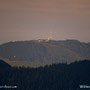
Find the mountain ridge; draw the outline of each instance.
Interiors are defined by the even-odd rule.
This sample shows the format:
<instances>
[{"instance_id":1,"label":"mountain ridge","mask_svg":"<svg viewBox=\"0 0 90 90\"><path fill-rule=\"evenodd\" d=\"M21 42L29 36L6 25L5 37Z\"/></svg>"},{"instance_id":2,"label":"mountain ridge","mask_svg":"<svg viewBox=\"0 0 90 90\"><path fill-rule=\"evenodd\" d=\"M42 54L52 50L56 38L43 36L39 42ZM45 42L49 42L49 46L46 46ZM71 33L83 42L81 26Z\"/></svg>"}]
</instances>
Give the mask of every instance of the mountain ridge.
<instances>
[{"instance_id":1,"label":"mountain ridge","mask_svg":"<svg viewBox=\"0 0 90 90\"><path fill-rule=\"evenodd\" d=\"M81 42L77 40L61 40L57 41L55 40L51 40L47 42L44 41L46 40L42 40L40 43L39 40L31 40L29 41L21 41L11 42L5 43L0 45L0 57L2 57L10 60L11 61L26 61L32 64L32 63L36 65L37 65L37 63L41 65L43 65L55 63L65 63L65 62L69 63L80 60L86 59L90 59L90 44L88 43Z\"/></svg>"}]
</instances>

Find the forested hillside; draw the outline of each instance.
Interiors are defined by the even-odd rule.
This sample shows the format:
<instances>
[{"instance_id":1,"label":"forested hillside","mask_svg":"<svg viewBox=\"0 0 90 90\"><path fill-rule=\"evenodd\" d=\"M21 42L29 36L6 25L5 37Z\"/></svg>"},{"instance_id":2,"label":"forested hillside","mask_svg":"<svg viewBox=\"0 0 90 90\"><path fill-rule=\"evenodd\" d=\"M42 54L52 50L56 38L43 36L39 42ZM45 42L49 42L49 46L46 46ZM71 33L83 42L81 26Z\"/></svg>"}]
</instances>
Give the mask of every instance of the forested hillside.
<instances>
[{"instance_id":1,"label":"forested hillside","mask_svg":"<svg viewBox=\"0 0 90 90\"><path fill-rule=\"evenodd\" d=\"M0 69L6 69L12 67L10 65L2 60L0 60Z\"/></svg>"},{"instance_id":2,"label":"forested hillside","mask_svg":"<svg viewBox=\"0 0 90 90\"><path fill-rule=\"evenodd\" d=\"M35 68L26 68L22 67L17 68L13 67L15 68L10 68L6 70L4 70L0 69L0 85L2 86L4 85L17 86L17 90L79 90L79 85L90 85L90 61L86 60L82 61L76 62L69 64L55 64L43 67Z\"/></svg>"}]
</instances>

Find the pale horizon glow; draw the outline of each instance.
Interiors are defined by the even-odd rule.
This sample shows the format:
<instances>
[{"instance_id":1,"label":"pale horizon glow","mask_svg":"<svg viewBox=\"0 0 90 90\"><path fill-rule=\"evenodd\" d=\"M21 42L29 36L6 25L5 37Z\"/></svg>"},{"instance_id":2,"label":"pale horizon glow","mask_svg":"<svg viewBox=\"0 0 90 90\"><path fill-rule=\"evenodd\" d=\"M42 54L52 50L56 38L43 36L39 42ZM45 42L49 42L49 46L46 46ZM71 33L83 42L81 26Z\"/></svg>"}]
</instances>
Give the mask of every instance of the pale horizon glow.
<instances>
[{"instance_id":1,"label":"pale horizon glow","mask_svg":"<svg viewBox=\"0 0 90 90\"><path fill-rule=\"evenodd\" d=\"M53 31L53 39L56 40L60 40L73 39L78 40L82 42L90 42L90 0L0 0L0 44L3 43L10 41L17 41L32 40L43 39L47 39L51 31L52 33Z\"/></svg>"}]
</instances>

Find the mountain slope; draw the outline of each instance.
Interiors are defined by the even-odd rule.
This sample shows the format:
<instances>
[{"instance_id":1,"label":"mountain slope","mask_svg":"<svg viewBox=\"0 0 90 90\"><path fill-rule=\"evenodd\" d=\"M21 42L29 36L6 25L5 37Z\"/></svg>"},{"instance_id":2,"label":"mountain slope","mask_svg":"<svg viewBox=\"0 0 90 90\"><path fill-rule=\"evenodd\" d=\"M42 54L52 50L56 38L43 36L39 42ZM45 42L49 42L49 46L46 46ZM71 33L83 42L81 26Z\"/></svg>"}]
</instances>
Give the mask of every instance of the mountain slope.
<instances>
[{"instance_id":1,"label":"mountain slope","mask_svg":"<svg viewBox=\"0 0 90 90\"><path fill-rule=\"evenodd\" d=\"M37 65L36 64L42 65L55 63L66 62L70 63L75 61L78 60L86 59L90 59L90 44L86 43L83 43L76 40L70 40L60 41L56 41L52 40L46 43L44 40L42 42L38 42L38 40L33 40L29 41L23 41L11 42L0 45L0 57L2 57L8 59L12 61L16 61L13 63L20 61L24 62L25 60L25 63L29 62L29 63Z\"/></svg>"},{"instance_id":2,"label":"mountain slope","mask_svg":"<svg viewBox=\"0 0 90 90\"><path fill-rule=\"evenodd\" d=\"M11 66L2 60L0 58L0 69L5 69L6 67L6 69L11 67Z\"/></svg>"}]
</instances>

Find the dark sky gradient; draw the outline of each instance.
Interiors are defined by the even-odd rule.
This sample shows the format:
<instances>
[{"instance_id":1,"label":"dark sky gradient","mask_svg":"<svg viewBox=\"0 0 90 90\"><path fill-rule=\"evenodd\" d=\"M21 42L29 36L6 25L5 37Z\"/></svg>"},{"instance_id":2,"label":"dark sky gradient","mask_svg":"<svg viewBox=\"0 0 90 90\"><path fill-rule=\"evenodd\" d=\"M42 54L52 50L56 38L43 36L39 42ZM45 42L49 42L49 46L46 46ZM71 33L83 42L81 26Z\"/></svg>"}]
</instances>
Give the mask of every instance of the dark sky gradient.
<instances>
[{"instance_id":1,"label":"dark sky gradient","mask_svg":"<svg viewBox=\"0 0 90 90\"><path fill-rule=\"evenodd\" d=\"M2 43L10 41L24 40L41 39L46 39L49 35L50 32L53 32L53 39L59 40L66 39L75 39L86 42L90 42L90 0L0 0L0 43Z\"/></svg>"}]
</instances>

